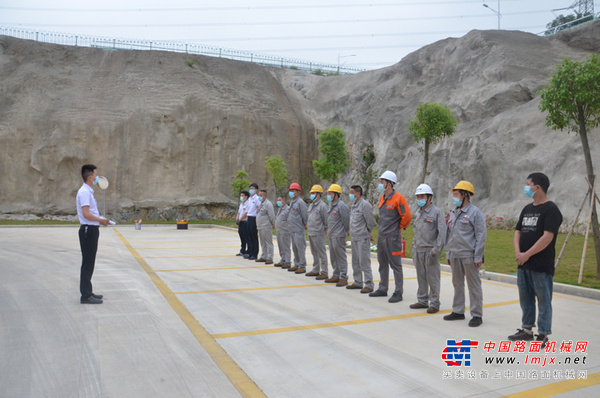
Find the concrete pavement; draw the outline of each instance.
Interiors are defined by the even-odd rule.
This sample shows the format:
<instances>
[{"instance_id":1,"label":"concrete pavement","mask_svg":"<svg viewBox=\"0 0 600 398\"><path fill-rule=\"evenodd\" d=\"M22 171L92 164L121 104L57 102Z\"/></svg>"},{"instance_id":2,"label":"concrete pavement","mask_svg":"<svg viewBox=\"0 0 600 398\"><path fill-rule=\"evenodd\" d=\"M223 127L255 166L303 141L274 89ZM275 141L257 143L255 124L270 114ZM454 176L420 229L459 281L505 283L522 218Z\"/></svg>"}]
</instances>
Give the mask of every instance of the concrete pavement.
<instances>
[{"instance_id":1,"label":"concrete pavement","mask_svg":"<svg viewBox=\"0 0 600 398\"><path fill-rule=\"evenodd\" d=\"M130 226L102 227L93 289L106 297L102 306L80 305L78 291L80 256L76 227L0 227L0 396L13 397L234 397L238 396L299 397L432 397L458 397L541 396L588 397L600 394L600 301L563 294L555 294L553 338L557 351L536 353L513 345L504 353L506 337L520 326L520 309L515 285L484 280L484 324L478 328L469 328L466 321L443 322L442 316L450 312L453 290L449 273L442 273L441 312L433 315L407 307L416 300L417 283L414 268L405 265L404 301L390 305L385 298L376 298L235 256L240 247L237 234L225 229L191 226L189 230L177 230L172 226L144 227L139 231ZM471 350L471 366L446 366L453 349L447 340L478 342ZM524 364L537 357L553 364ZM378 263L374 260L372 266L376 280ZM512 357L516 363L505 364Z\"/></svg>"}]
</instances>

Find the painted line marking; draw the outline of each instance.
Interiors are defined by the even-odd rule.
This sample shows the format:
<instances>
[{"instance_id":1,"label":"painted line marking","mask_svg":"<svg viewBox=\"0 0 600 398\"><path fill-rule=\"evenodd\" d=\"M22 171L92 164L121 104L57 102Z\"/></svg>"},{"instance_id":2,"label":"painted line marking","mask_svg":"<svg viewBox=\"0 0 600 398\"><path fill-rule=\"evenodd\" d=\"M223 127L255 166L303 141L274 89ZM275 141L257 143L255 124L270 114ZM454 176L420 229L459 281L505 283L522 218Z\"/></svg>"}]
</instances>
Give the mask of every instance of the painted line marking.
<instances>
[{"instance_id":1,"label":"painted line marking","mask_svg":"<svg viewBox=\"0 0 600 398\"><path fill-rule=\"evenodd\" d=\"M169 304L182 320L217 365L229 379L243 397L267 397L254 382L229 355L206 330L181 302L177 299L175 295L121 234L115 227L113 229L138 263L144 270Z\"/></svg>"},{"instance_id":2,"label":"painted line marking","mask_svg":"<svg viewBox=\"0 0 600 398\"><path fill-rule=\"evenodd\" d=\"M587 375L587 379L576 379L566 380L538 387L518 393L507 395L503 398L531 398L550 397L588 387L600 384L600 372Z\"/></svg>"},{"instance_id":3,"label":"painted line marking","mask_svg":"<svg viewBox=\"0 0 600 398\"><path fill-rule=\"evenodd\" d=\"M234 255L207 255L201 256L203 255L199 256L149 256L151 257L146 256L142 256L142 258L147 259L168 259L187 258L198 258L229 257L237 257Z\"/></svg>"},{"instance_id":4,"label":"painted line marking","mask_svg":"<svg viewBox=\"0 0 600 398\"><path fill-rule=\"evenodd\" d=\"M271 268L273 268L272 266L268 265L264 266L259 266L237 267L232 267L216 268L212 268L190 269L174 269L170 270L168 269L154 270L154 272L178 272L199 271L203 271L224 270L249 269Z\"/></svg>"},{"instance_id":5,"label":"painted line marking","mask_svg":"<svg viewBox=\"0 0 600 398\"><path fill-rule=\"evenodd\" d=\"M239 332L211 334L215 339L219 339L237 337L243 337L260 335L319 329L324 328L350 326L362 324L381 322L426 316L434 316L446 313L450 313L451 309L442 310L435 314L429 314L425 312L414 313L390 316L363 319L348 321L344 321L318 324L288 327L276 328ZM518 304L519 300L509 301L489 304L482 307L486 308L502 306ZM469 310L468 306L465 310Z\"/></svg>"}]
</instances>

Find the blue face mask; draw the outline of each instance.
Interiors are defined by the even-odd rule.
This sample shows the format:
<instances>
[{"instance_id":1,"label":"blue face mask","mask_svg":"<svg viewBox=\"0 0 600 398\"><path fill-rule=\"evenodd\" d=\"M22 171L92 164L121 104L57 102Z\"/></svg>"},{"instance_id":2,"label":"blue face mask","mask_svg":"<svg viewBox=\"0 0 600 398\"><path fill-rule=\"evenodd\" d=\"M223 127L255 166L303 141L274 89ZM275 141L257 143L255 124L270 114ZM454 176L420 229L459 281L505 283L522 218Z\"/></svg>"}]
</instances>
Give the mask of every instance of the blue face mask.
<instances>
[{"instance_id":1,"label":"blue face mask","mask_svg":"<svg viewBox=\"0 0 600 398\"><path fill-rule=\"evenodd\" d=\"M98 184L99 180L99 176L98 176L94 179L93 183L94 185Z\"/></svg>"},{"instance_id":2,"label":"blue face mask","mask_svg":"<svg viewBox=\"0 0 600 398\"><path fill-rule=\"evenodd\" d=\"M354 202L356 199L355 195L353 194L349 194L349 197L350 201Z\"/></svg>"},{"instance_id":3,"label":"blue face mask","mask_svg":"<svg viewBox=\"0 0 600 398\"><path fill-rule=\"evenodd\" d=\"M379 183L381 184L378 185L378 189L380 192L384 192L385 190L384 184Z\"/></svg>"},{"instance_id":4,"label":"blue face mask","mask_svg":"<svg viewBox=\"0 0 600 398\"><path fill-rule=\"evenodd\" d=\"M421 199L416 201L417 205L421 208L423 207L427 204L427 200L425 199Z\"/></svg>"},{"instance_id":5,"label":"blue face mask","mask_svg":"<svg viewBox=\"0 0 600 398\"><path fill-rule=\"evenodd\" d=\"M296 194L292 191L289 191L289 197L293 199L295 195Z\"/></svg>"},{"instance_id":6,"label":"blue face mask","mask_svg":"<svg viewBox=\"0 0 600 398\"><path fill-rule=\"evenodd\" d=\"M463 201L461 200L463 199L457 198L453 198L453 204L455 207L459 207L461 206Z\"/></svg>"},{"instance_id":7,"label":"blue face mask","mask_svg":"<svg viewBox=\"0 0 600 398\"><path fill-rule=\"evenodd\" d=\"M259 202L263 202L264 198L263 200L263 197L259 196L258 198Z\"/></svg>"},{"instance_id":8,"label":"blue face mask","mask_svg":"<svg viewBox=\"0 0 600 398\"><path fill-rule=\"evenodd\" d=\"M329 195L327 197L328 202L332 202L333 201L333 197Z\"/></svg>"},{"instance_id":9,"label":"blue face mask","mask_svg":"<svg viewBox=\"0 0 600 398\"><path fill-rule=\"evenodd\" d=\"M534 196L534 192L532 191L530 186L525 186L524 189L524 193L528 198L532 198Z\"/></svg>"},{"instance_id":10,"label":"blue face mask","mask_svg":"<svg viewBox=\"0 0 600 398\"><path fill-rule=\"evenodd\" d=\"M277 201L277 205L278 207L282 207L283 203L281 201Z\"/></svg>"},{"instance_id":11,"label":"blue face mask","mask_svg":"<svg viewBox=\"0 0 600 398\"><path fill-rule=\"evenodd\" d=\"M311 201L315 201L316 197L316 194L311 194L310 197Z\"/></svg>"},{"instance_id":12,"label":"blue face mask","mask_svg":"<svg viewBox=\"0 0 600 398\"><path fill-rule=\"evenodd\" d=\"M244 200L244 196L241 196L240 198L240 202L243 202Z\"/></svg>"},{"instance_id":13,"label":"blue face mask","mask_svg":"<svg viewBox=\"0 0 600 398\"><path fill-rule=\"evenodd\" d=\"M254 195L255 194L255 190L254 189L250 189L249 191L250 195Z\"/></svg>"}]
</instances>

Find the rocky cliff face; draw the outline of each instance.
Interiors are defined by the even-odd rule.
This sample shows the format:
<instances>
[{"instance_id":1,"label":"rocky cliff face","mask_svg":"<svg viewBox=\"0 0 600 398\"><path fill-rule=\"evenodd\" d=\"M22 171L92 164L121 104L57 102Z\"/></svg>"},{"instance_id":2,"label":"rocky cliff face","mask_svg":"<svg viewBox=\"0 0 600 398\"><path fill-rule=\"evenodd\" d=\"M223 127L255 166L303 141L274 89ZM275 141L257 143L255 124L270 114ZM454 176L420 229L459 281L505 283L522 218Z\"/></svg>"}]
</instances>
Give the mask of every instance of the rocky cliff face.
<instances>
[{"instance_id":1,"label":"rocky cliff face","mask_svg":"<svg viewBox=\"0 0 600 398\"><path fill-rule=\"evenodd\" d=\"M145 51L115 51L59 46L0 36L0 213L74 213L74 196L81 183L78 172L82 163L95 163L112 184L106 192L109 213L138 208L164 209L173 207L232 206L229 182L238 169L246 169L254 182L273 188L264 167L266 156L282 155L293 178L305 186L315 181L311 161L318 156L317 132L338 125L347 132L352 166L340 179L344 187L361 180L360 159L371 147L376 157L372 170L392 169L401 178L397 189L411 199L418 182L423 156L406 128L419 102L442 102L452 109L461 121L456 135L431 148L428 182L437 194L436 203L443 209L449 209L449 191L460 178L472 181L477 190L474 202L488 214L514 218L527 201L522 193L525 177L532 171L544 171L551 179L550 195L568 217L573 217L586 189L585 170L579 137L546 129L537 91L547 83L555 65L564 57L581 60L600 49L600 21L549 38L518 32L496 31L474 31L461 38L440 41L411 54L392 67L353 75L334 77L315 76L301 71L268 68L248 63L183 54ZM600 134L593 130L589 136L597 164L600 151Z\"/></svg>"}]
</instances>

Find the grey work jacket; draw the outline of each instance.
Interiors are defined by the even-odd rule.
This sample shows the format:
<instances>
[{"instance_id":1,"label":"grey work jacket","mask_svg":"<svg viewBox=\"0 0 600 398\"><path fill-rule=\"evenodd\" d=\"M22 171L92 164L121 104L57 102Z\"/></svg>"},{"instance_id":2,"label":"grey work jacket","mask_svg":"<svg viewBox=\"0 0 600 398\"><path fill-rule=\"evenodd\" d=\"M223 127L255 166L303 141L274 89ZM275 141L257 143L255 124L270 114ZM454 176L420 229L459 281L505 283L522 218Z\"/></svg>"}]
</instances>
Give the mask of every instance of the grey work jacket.
<instances>
[{"instance_id":1,"label":"grey work jacket","mask_svg":"<svg viewBox=\"0 0 600 398\"><path fill-rule=\"evenodd\" d=\"M446 254L447 258L472 258L475 263L482 262L487 234L485 216L477 207L469 203L462 210L455 209L451 212L447 221L446 248Z\"/></svg>"},{"instance_id":2,"label":"grey work jacket","mask_svg":"<svg viewBox=\"0 0 600 398\"><path fill-rule=\"evenodd\" d=\"M257 213L256 221L257 229L262 230L268 229L272 229L274 225L276 220L275 216L274 207L272 203L267 199L261 203Z\"/></svg>"},{"instance_id":3,"label":"grey work jacket","mask_svg":"<svg viewBox=\"0 0 600 398\"><path fill-rule=\"evenodd\" d=\"M416 213L416 216L413 222L414 234L412 245L412 250L419 252L430 252L439 257L444 246L446 235L446 229L445 218L441 210L431 203L427 208L419 208Z\"/></svg>"},{"instance_id":4,"label":"grey work jacket","mask_svg":"<svg viewBox=\"0 0 600 398\"><path fill-rule=\"evenodd\" d=\"M286 202L286 204L279 208L276 217L276 228L277 232L290 232L288 231L289 229L287 223L289 212L289 206Z\"/></svg>"},{"instance_id":5,"label":"grey work jacket","mask_svg":"<svg viewBox=\"0 0 600 398\"><path fill-rule=\"evenodd\" d=\"M350 210L350 231L352 240L370 238L371 232L377 223L373 215L373 210L371 204L362 197L359 200L355 201Z\"/></svg>"},{"instance_id":6,"label":"grey work jacket","mask_svg":"<svg viewBox=\"0 0 600 398\"><path fill-rule=\"evenodd\" d=\"M311 203L308 209L308 236L317 236L324 235L327 228L328 222L328 206L320 198L318 201Z\"/></svg>"},{"instance_id":7,"label":"grey work jacket","mask_svg":"<svg viewBox=\"0 0 600 398\"><path fill-rule=\"evenodd\" d=\"M305 230L305 226L307 223L308 218L307 209L306 203L299 197L294 199L290 203L290 212L288 218L288 229L290 233L303 233Z\"/></svg>"},{"instance_id":8,"label":"grey work jacket","mask_svg":"<svg viewBox=\"0 0 600 398\"><path fill-rule=\"evenodd\" d=\"M328 236L331 238L344 238L348 235L350 218L349 214L349 210L346 204L339 198L336 202L331 204L328 210Z\"/></svg>"}]
</instances>

